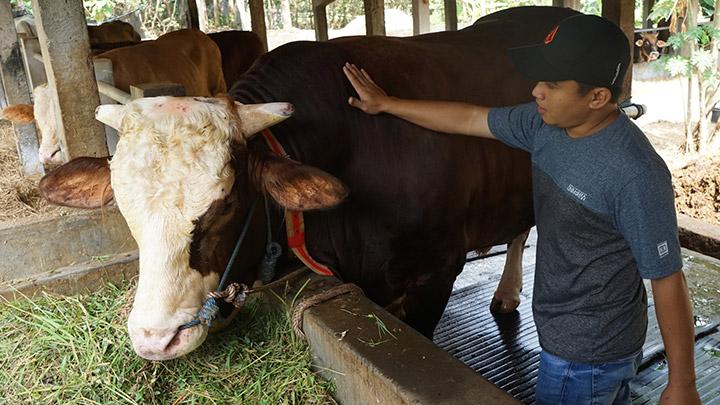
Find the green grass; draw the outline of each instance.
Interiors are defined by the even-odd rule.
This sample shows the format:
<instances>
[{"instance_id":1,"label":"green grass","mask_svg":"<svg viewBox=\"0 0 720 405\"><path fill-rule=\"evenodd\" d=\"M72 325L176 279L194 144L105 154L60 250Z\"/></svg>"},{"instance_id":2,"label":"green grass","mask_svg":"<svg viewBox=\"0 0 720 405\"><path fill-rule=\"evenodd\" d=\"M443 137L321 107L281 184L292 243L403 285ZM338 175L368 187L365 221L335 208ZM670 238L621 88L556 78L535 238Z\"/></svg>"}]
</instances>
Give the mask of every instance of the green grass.
<instances>
[{"instance_id":1,"label":"green grass","mask_svg":"<svg viewBox=\"0 0 720 405\"><path fill-rule=\"evenodd\" d=\"M126 304L126 287L109 286L94 294L65 297L49 295L34 299L0 303L0 403L25 404L215 404L300 404L333 403L331 384L317 376L310 368L309 349L292 334L286 313L258 300L251 300L229 330L209 337L200 348L185 357L165 362L148 362L134 354L128 339L122 307Z\"/></svg>"}]
</instances>

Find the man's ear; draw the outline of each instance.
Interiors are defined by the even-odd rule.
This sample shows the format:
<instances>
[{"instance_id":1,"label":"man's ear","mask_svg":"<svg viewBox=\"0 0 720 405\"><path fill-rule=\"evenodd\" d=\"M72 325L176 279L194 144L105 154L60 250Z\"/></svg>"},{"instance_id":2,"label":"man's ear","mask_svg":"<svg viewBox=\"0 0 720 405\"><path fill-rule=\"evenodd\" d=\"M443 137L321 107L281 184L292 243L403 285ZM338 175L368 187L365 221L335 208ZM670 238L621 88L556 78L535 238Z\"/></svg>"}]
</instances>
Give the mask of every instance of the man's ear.
<instances>
[{"instance_id":1,"label":"man's ear","mask_svg":"<svg viewBox=\"0 0 720 405\"><path fill-rule=\"evenodd\" d=\"M287 209L301 211L330 208L339 204L348 196L349 190L342 182L335 177L319 169L284 158L270 156L266 156L257 161L255 176L261 187L281 206Z\"/></svg>"},{"instance_id":2,"label":"man's ear","mask_svg":"<svg viewBox=\"0 0 720 405\"><path fill-rule=\"evenodd\" d=\"M110 171L108 158L101 158L81 157L72 160L52 171L43 177L39 184L40 195L53 204L79 208L97 208L108 204L113 198L113 193L110 182Z\"/></svg>"},{"instance_id":3,"label":"man's ear","mask_svg":"<svg viewBox=\"0 0 720 405\"><path fill-rule=\"evenodd\" d=\"M609 103L612 99L612 93L609 88L602 87L598 87L591 90L592 97L590 101L590 105L589 105L591 109L598 109L602 108Z\"/></svg>"}]
</instances>

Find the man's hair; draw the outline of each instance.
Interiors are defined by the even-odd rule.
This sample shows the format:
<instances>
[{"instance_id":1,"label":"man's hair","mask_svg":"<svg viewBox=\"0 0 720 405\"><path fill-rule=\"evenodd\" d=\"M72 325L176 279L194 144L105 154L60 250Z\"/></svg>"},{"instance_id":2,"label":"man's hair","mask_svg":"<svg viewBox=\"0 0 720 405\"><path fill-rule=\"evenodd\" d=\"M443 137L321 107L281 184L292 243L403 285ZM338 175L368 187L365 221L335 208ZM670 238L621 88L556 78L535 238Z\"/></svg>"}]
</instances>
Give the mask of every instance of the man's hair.
<instances>
[{"instance_id":1,"label":"man's hair","mask_svg":"<svg viewBox=\"0 0 720 405\"><path fill-rule=\"evenodd\" d=\"M592 85L578 82L579 87L578 92L581 96L585 96L592 90L599 87L603 87L609 89L611 93L611 97L610 102L617 104L622 90L618 87L612 86L614 87L608 87Z\"/></svg>"}]
</instances>

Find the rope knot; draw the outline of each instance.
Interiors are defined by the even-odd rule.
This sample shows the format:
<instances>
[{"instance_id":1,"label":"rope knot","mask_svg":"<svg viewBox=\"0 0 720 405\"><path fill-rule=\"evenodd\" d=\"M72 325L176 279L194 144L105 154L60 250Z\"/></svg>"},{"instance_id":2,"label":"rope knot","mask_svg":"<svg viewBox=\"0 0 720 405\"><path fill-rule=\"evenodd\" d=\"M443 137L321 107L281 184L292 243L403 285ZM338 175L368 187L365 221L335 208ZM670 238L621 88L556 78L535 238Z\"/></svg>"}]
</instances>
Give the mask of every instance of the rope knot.
<instances>
[{"instance_id":1,"label":"rope knot","mask_svg":"<svg viewBox=\"0 0 720 405\"><path fill-rule=\"evenodd\" d=\"M249 291L248 287L244 284L236 283L231 283L226 289L221 292L209 292L208 295L209 299L211 297L215 299L221 299L237 308L243 307Z\"/></svg>"}]
</instances>

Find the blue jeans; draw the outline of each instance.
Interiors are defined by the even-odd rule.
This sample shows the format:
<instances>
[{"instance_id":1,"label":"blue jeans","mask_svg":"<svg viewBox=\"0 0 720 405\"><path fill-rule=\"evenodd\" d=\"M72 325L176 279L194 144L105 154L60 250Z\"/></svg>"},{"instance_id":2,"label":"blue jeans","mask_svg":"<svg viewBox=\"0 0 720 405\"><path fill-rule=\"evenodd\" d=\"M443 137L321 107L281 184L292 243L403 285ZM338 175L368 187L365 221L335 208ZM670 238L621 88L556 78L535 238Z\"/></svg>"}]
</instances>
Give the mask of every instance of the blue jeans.
<instances>
[{"instance_id":1,"label":"blue jeans","mask_svg":"<svg viewBox=\"0 0 720 405\"><path fill-rule=\"evenodd\" d=\"M539 371L536 388L536 404L541 405L576 404L630 404L630 391L629 382L636 374L642 358L642 350L630 357L616 361L602 364L585 364L572 362L553 355L543 350L540 355Z\"/></svg>"}]
</instances>

